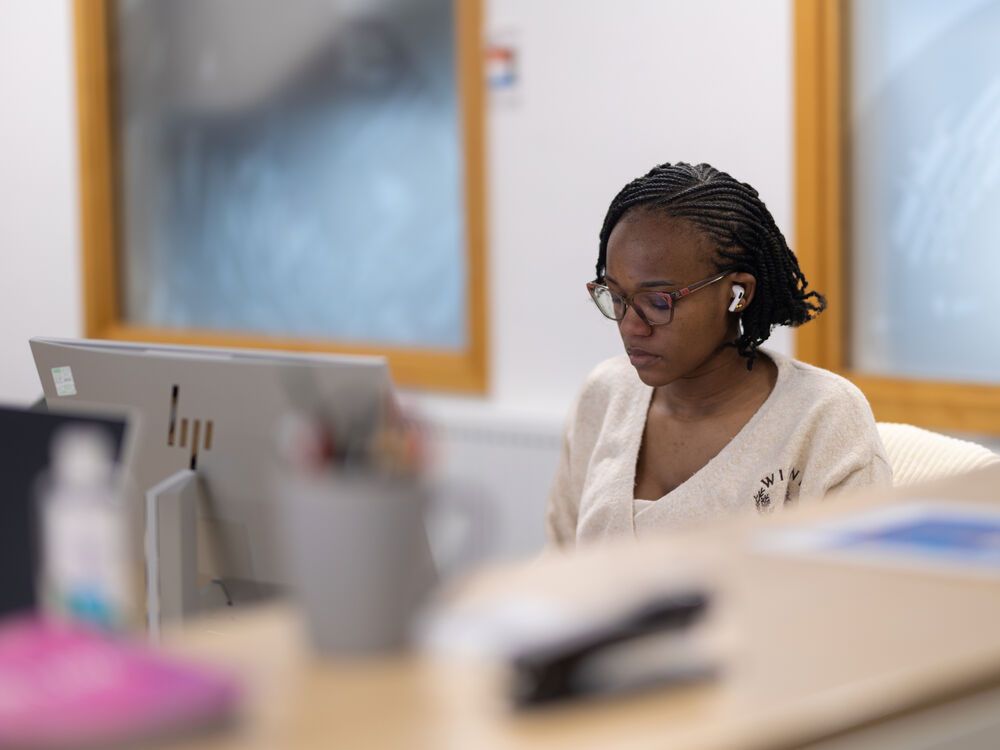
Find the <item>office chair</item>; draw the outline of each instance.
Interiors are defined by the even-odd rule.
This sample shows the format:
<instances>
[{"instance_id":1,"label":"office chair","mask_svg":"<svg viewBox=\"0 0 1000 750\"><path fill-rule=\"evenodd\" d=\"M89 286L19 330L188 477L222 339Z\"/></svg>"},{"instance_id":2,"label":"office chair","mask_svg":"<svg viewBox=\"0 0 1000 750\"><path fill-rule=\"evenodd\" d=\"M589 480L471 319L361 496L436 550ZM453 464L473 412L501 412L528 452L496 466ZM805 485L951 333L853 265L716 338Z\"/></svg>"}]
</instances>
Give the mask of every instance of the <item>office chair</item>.
<instances>
[{"instance_id":1,"label":"office chair","mask_svg":"<svg viewBox=\"0 0 1000 750\"><path fill-rule=\"evenodd\" d=\"M879 422L877 427L888 456L893 473L893 483L895 487L905 486L956 475L982 468L1000 462L1000 456L983 446L976 443L955 438L907 424Z\"/></svg>"}]
</instances>

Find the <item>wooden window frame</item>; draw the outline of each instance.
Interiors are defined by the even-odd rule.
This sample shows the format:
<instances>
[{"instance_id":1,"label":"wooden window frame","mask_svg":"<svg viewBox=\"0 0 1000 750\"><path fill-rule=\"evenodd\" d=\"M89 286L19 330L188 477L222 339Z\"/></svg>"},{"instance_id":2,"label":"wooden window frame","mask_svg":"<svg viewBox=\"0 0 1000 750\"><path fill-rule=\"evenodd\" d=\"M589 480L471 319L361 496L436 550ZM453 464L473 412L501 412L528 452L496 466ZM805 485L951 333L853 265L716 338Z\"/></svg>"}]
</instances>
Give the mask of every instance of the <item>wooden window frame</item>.
<instances>
[{"instance_id":1,"label":"wooden window frame","mask_svg":"<svg viewBox=\"0 0 1000 750\"><path fill-rule=\"evenodd\" d=\"M133 326L123 320L119 272L120 202L117 198L119 143L115 117L112 0L74 0L80 191L82 271L85 336L92 338L162 343L339 353L372 354L386 356L396 384L425 389L467 393L485 393L488 386L488 348L486 314L485 254L486 250L484 89L481 68L482 0L455 0L456 63L463 138L466 248L466 343L463 350L398 347L234 333Z\"/></svg>"},{"instance_id":2,"label":"wooden window frame","mask_svg":"<svg viewBox=\"0 0 1000 750\"><path fill-rule=\"evenodd\" d=\"M849 0L794 0L795 115L796 252L810 284L826 295L830 306L819 318L796 330L796 350L798 358L839 373L850 379L865 393L878 420L909 423L939 429L1000 435L1000 386L877 376L853 370L850 363L850 267L848 206L849 164L848 88L849 84Z\"/></svg>"}]
</instances>

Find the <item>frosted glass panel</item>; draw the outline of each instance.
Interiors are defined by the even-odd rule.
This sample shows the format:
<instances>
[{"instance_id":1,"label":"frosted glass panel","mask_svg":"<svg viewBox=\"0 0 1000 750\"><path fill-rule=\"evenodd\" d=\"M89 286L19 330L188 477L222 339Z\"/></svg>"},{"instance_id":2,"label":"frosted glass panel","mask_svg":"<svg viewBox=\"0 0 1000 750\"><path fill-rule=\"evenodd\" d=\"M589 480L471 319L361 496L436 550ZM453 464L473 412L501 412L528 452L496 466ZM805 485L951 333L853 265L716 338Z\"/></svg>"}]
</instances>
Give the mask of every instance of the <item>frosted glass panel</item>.
<instances>
[{"instance_id":1,"label":"frosted glass panel","mask_svg":"<svg viewBox=\"0 0 1000 750\"><path fill-rule=\"evenodd\" d=\"M461 126L457 99L452 0L122 0L117 4L120 182L123 205L123 303L128 323L177 328L195 328L455 349L465 345L466 275Z\"/></svg>"},{"instance_id":2,"label":"frosted glass panel","mask_svg":"<svg viewBox=\"0 0 1000 750\"><path fill-rule=\"evenodd\" d=\"M1000 327L997 323L1000 273L1000 3L995 0L863 0L852 3L851 172L853 367L863 372L935 379L1000 382Z\"/></svg>"}]
</instances>

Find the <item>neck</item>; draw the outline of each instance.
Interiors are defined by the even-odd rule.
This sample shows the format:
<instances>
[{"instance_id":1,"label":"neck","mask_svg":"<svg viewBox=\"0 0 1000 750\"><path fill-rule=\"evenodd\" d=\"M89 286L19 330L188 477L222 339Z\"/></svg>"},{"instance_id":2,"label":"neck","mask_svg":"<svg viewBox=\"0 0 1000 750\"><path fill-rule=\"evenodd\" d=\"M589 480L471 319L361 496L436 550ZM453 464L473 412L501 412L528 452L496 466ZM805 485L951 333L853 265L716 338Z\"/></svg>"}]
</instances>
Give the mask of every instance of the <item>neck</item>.
<instances>
[{"instance_id":1,"label":"neck","mask_svg":"<svg viewBox=\"0 0 1000 750\"><path fill-rule=\"evenodd\" d=\"M665 410L672 417L687 421L694 421L729 411L732 405L746 402L749 394L766 384L770 387L770 370L775 367L765 356L759 355L752 371L747 371L746 360L732 347L724 347L690 374L668 384L656 388L653 395L654 403Z\"/></svg>"}]
</instances>

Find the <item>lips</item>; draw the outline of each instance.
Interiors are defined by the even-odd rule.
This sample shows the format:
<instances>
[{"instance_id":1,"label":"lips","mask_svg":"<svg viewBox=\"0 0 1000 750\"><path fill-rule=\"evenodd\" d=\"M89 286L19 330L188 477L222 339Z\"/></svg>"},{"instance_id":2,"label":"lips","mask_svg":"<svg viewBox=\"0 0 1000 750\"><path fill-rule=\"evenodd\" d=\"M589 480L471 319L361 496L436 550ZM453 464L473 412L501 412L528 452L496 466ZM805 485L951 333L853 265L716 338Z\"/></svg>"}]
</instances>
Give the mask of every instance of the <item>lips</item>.
<instances>
[{"instance_id":1,"label":"lips","mask_svg":"<svg viewBox=\"0 0 1000 750\"><path fill-rule=\"evenodd\" d=\"M637 368L645 367L653 364L661 359L661 357L652 353L637 347L627 347L626 350L632 365Z\"/></svg>"}]
</instances>

